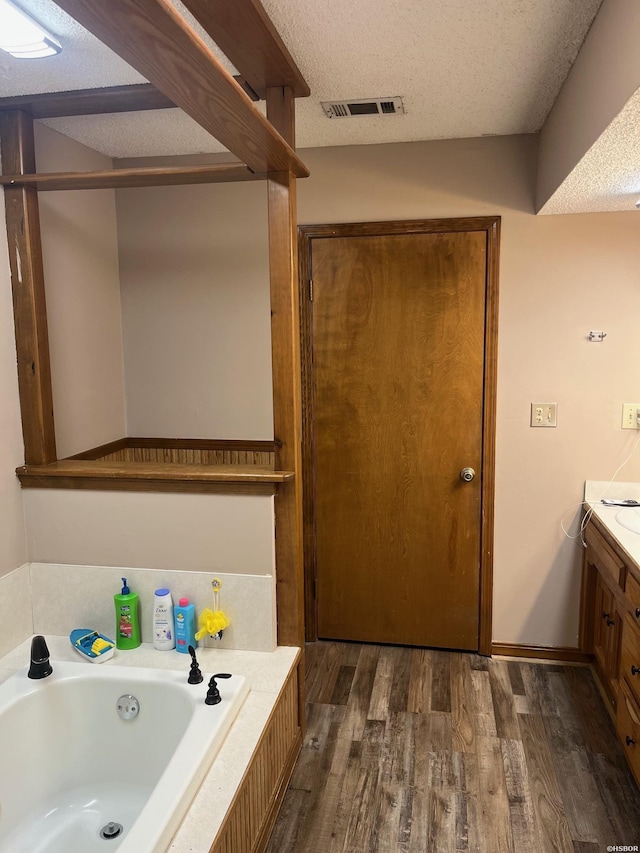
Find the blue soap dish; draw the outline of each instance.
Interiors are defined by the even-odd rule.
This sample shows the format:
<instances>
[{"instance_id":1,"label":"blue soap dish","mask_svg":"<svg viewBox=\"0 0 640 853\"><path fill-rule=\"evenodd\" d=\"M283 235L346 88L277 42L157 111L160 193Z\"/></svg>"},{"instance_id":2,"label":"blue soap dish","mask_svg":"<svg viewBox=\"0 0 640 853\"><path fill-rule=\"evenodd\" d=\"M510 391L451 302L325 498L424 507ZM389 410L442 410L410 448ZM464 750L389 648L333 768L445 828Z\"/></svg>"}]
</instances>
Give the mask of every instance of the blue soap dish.
<instances>
[{"instance_id":1,"label":"blue soap dish","mask_svg":"<svg viewBox=\"0 0 640 853\"><path fill-rule=\"evenodd\" d=\"M102 662L112 657L115 649L115 645L114 641L94 630L86 628L74 629L70 634L70 642L75 651L79 653L83 659L93 662Z\"/></svg>"}]
</instances>

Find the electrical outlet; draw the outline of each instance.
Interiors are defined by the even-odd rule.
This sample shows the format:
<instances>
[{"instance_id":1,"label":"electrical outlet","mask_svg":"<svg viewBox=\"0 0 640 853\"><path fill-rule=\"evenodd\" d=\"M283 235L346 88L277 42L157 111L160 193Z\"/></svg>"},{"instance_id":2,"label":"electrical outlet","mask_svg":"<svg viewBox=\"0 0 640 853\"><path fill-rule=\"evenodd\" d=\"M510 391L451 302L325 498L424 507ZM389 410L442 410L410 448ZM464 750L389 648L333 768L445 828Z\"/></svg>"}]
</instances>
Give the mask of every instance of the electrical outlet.
<instances>
[{"instance_id":1,"label":"electrical outlet","mask_svg":"<svg viewBox=\"0 0 640 853\"><path fill-rule=\"evenodd\" d=\"M558 403L531 403L531 427L557 427L557 413Z\"/></svg>"},{"instance_id":2,"label":"electrical outlet","mask_svg":"<svg viewBox=\"0 0 640 853\"><path fill-rule=\"evenodd\" d=\"M640 403L623 403L622 424L622 429L640 429L640 424L638 421L638 417L640 413Z\"/></svg>"}]
</instances>

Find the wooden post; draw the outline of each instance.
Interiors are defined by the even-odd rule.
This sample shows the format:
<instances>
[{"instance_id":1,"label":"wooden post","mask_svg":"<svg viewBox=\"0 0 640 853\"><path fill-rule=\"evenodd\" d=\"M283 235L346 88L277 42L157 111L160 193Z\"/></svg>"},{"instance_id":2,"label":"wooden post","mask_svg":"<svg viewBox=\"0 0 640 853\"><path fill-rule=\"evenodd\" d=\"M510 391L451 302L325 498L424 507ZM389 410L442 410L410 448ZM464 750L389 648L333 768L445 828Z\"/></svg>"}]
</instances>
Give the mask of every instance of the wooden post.
<instances>
[{"instance_id":1,"label":"wooden post","mask_svg":"<svg viewBox=\"0 0 640 853\"><path fill-rule=\"evenodd\" d=\"M300 364L297 265L297 249L295 237L295 177L290 173L273 173L268 180L268 195L272 336L272 363L276 470L293 470L295 475L293 480L280 486L275 501L277 602L278 608L278 639L281 644L302 646L304 641L302 547L301 432Z\"/></svg>"},{"instance_id":2,"label":"wooden post","mask_svg":"<svg viewBox=\"0 0 640 853\"><path fill-rule=\"evenodd\" d=\"M276 562L278 618L278 639L281 644L303 646L304 638L302 539L300 342L297 251L296 177L290 172L269 173L267 184L268 193L269 249L272 328L272 359L274 426L276 445L276 469L292 470L295 474L294 480L280 487L276 499ZM295 103L290 90L284 86L267 89L267 117L290 144L293 125Z\"/></svg>"},{"instance_id":3,"label":"wooden post","mask_svg":"<svg viewBox=\"0 0 640 853\"><path fill-rule=\"evenodd\" d=\"M266 95L267 117L278 132L291 148L295 149L295 101L292 89L285 86L271 87L266 89Z\"/></svg>"},{"instance_id":4,"label":"wooden post","mask_svg":"<svg viewBox=\"0 0 640 853\"><path fill-rule=\"evenodd\" d=\"M298 291L296 180L292 172L281 172L268 175L268 207L272 337L272 361L274 429L276 443L275 460L277 470L284 466L295 473L293 480L279 486L275 499L275 539L278 642L283 645L297 645L302 651L298 669L300 726L304 732L305 711L303 524L302 519L302 447L299 298ZM267 116L285 140L293 147L294 101L291 90L285 86L267 89Z\"/></svg>"},{"instance_id":5,"label":"wooden post","mask_svg":"<svg viewBox=\"0 0 640 853\"><path fill-rule=\"evenodd\" d=\"M41 465L56 462L56 451L49 351L38 199L36 189L23 186L5 188L6 221L13 299L19 389L26 464ZM32 118L23 111L0 112L0 135L3 173L26 174L35 173L35 151Z\"/></svg>"}]
</instances>

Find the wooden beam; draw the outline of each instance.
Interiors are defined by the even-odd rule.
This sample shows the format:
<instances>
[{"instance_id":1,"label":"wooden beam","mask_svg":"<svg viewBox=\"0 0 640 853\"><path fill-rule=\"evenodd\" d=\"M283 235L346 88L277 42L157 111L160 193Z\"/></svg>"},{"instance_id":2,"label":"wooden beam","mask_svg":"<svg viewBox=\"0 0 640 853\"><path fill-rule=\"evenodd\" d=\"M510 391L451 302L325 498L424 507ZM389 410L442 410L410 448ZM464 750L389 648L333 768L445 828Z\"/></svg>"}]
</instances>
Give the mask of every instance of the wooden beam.
<instances>
[{"instance_id":1,"label":"wooden beam","mask_svg":"<svg viewBox=\"0 0 640 853\"><path fill-rule=\"evenodd\" d=\"M45 295L37 191L27 187L5 188L6 223L12 287L19 390L26 464L42 465L56 461L56 451ZM33 129L33 120L23 111L0 114L0 141L3 165L8 171L18 174L35 170L35 155Z\"/></svg>"},{"instance_id":2,"label":"wooden beam","mask_svg":"<svg viewBox=\"0 0 640 853\"><path fill-rule=\"evenodd\" d=\"M278 617L278 642L283 645L304 645L304 596L302 498L300 334L297 255L296 179L290 172L269 175L267 183L268 191L269 252L272 328L272 365L274 428L276 443L275 468L283 466L295 472L295 478L281 487L275 501L277 605ZM287 98L289 111L293 112L296 101Z\"/></svg>"},{"instance_id":3,"label":"wooden beam","mask_svg":"<svg viewBox=\"0 0 640 853\"><path fill-rule=\"evenodd\" d=\"M299 177L308 176L308 171L291 147L285 142L208 48L167 0L70 0L56 0L57 4L130 64L255 172L290 171Z\"/></svg>"},{"instance_id":4,"label":"wooden beam","mask_svg":"<svg viewBox=\"0 0 640 853\"><path fill-rule=\"evenodd\" d=\"M177 108L173 102L149 83L118 86L14 96L0 98L0 111L22 110L28 113L35 119L70 116L103 114L125 112ZM233 77L253 101L260 100L258 96L239 74Z\"/></svg>"},{"instance_id":5,"label":"wooden beam","mask_svg":"<svg viewBox=\"0 0 640 853\"><path fill-rule=\"evenodd\" d=\"M194 16L241 74L260 97L265 99L267 87L290 86L295 97L307 97L310 93L309 87L259 0L183 0L184 5Z\"/></svg>"},{"instance_id":6,"label":"wooden beam","mask_svg":"<svg viewBox=\"0 0 640 853\"><path fill-rule=\"evenodd\" d=\"M104 189L179 185L264 180L267 174L256 174L241 164L218 164L214 165L181 167L141 167L85 172L51 173L0 176L0 186L29 186L41 191Z\"/></svg>"},{"instance_id":7,"label":"wooden beam","mask_svg":"<svg viewBox=\"0 0 640 853\"><path fill-rule=\"evenodd\" d=\"M149 83L122 86L15 96L0 98L0 110L22 110L28 113L35 119L58 117L175 108L175 104Z\"/></svg>"}]
</instances>

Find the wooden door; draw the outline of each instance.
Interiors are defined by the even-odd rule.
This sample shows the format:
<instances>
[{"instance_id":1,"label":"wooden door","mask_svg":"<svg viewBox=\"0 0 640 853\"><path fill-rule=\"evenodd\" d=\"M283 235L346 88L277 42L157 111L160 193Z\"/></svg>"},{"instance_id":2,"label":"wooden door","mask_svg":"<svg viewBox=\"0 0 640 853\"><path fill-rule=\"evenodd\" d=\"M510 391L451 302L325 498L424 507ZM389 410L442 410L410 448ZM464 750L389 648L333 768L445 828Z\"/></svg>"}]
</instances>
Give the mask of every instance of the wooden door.
<instances>
[{"instance_id":1,"label":"wooden door","mask_svg":"<svg viewBox=\"0 0 640 853\"><path fill-rule=\"evenodd\" d=\"M389 234L332 237L312 240L313 309L312 316L315 507L318 637L463 649L479 649L481 526L485 360L485 326L487 318L488 242L486 230L442 230L438 233ZM461 469L474 468L475 480L462 481Z\"/></svg>"}]
</instances>

